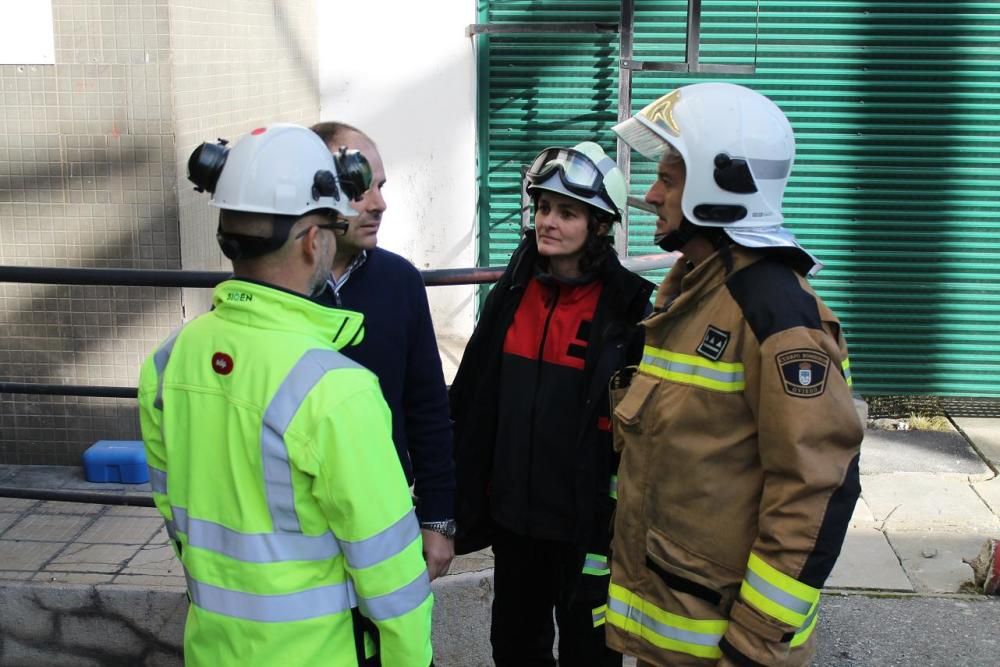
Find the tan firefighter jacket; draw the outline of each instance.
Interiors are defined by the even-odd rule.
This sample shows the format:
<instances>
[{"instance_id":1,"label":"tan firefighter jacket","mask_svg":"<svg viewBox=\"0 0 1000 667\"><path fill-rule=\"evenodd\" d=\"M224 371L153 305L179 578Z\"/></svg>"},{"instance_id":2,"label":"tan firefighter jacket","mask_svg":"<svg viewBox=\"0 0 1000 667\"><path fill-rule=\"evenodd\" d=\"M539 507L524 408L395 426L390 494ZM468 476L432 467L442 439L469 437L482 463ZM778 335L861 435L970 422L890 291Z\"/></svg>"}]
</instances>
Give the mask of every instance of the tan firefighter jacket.
<instances>
[{"instance_id":1,"label":"tan firefighter jacket","mask_svg":"<svg viewBox=\"0 0 1000 667\"><path fill-rule=\"evenodd\" d=\"M837 558L860 489L857 464L863 429L853 404L847 351L838 320L801 277L786 265L745 248L733 246L733 271L727 272L720 252L691 270L679 261L661 287L654 313L644 321L646 336L643 361L627 390L613 390L615 446L622 451L607 620L609 645L655 665L807 665L812 657L820 591Z\"/></svg>"}]
</instances>

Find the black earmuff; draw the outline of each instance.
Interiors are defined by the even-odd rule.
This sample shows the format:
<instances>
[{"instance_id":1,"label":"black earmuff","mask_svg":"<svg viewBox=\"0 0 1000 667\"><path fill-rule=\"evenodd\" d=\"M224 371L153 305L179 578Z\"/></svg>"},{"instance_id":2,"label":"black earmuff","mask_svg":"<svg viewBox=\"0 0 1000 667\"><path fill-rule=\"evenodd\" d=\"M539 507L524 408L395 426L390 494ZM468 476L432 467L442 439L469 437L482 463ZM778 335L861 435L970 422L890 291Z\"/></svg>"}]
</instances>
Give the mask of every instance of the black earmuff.
<instances>
[{"instance_id":1,"label":"black earmuff","mask_svg":"<svg viewBox=\"0 0 1000 667\"><path fill-rule=\"evenodd\" d=\"M727 154L721 153L715 156L714 163L715 167L714 174L714 179L718 186L726 191L741 194L751 194L758 191L748 164L746 160L741 158L733 158Z\"/></svg>"},{"instance_id":2,"label":"black earmuff","mask_svg":"<svg viewBox=\"0 0 1000 667\"><path fill-rule=\"evenodd\" d=\"M338 173L340 177L340 187L351 200L359 200L371 186L372 180L372 172L370 164L360 151L349 149L342 146L334 156Z\"/></svg>"},{"instance_id":3,"label":"black earmuff","mask_svg":"<svg viewBox=\"0 0 1000 667\"><path fill-rule=\"evenodd\" d=\"M217 143L203 143L194 150L188 160L188 180L195 184L195 191L213 193L228 156L229 148L227 147L228 141L220 138Z\"/></svg>"}]
</instances>

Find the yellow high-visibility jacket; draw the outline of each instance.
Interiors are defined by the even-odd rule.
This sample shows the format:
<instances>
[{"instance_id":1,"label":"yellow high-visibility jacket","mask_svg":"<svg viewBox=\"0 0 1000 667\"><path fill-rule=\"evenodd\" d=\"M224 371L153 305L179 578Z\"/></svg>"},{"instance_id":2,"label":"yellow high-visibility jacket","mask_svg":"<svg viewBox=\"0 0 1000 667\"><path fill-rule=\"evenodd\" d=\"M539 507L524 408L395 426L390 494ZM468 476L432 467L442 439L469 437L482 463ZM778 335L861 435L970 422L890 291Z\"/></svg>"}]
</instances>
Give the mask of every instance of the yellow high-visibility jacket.
<instances>
[{"instance_id":1,"label":"yellow high-visibility jacket","mask_svg":"<svg viewBox=\"0 0 1000 667\"><path fill-rule=\"evenodd\" d=\"M791 665L808 665L813 651L820 591L838 556L859 491L858 458L863 431L852 401L847 351L837 318L792 268L748 249L732 247L733 271L727 272L719 252L688 272L680 262L664 282L657 299L657 311L643 322L646 331L644 357L638 372L614 409L614 436L621 458L607 623L610 646L655 665Z\"/></svg>"},{"instance_id":2,"label":"yellow high-visibility jacket","mask_svg":"<svg viewBox=\"0 0 1000 667\"><path fill-rule=\"evenodd\" d=\"M186 574L190 603L185 633L185 661L188 666L361 665L377 644L383 665L425 667L431 663L431 612L433 601L412 501L391 437L391 418L374 375L336 351L364 335L361 314L320 306L299 295L248 281L228 280L215 288L213 309L175 332L148 358L142 369L139 392L140 414L154 497Z\"/></svg>"}]
</instances>

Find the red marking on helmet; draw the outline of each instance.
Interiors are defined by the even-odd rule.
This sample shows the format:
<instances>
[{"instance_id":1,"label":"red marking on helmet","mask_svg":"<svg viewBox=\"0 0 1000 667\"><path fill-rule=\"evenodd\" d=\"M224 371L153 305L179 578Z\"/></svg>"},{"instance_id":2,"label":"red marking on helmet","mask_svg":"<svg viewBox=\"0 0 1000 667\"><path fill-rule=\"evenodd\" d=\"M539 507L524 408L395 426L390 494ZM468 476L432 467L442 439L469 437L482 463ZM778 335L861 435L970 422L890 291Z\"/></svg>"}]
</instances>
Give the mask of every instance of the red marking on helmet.
<instances>
[{"instance_id":1,"label":"red marking on helmet","mask_svg":"<svg viewBox=\"0 0 1000 667\"><path fill-rule=\"evenodd\" d=\"M253 130L252 129L251 135L255 135L254 136L262 134L266 132L268 129L264 127L260 127Z\"/></svg>"},{"instance_id":2,"label":"red marking on helmet","mask_svg":"<svg viewBox=\"0 0 1000 667\"><path fill-rule=\"evenodd\" d=\"M227 375L232 372L234 364L232 357L222 352L216 352L212 358L212 369L217 373L221 375Z\"/></svg>"}]
</instances>

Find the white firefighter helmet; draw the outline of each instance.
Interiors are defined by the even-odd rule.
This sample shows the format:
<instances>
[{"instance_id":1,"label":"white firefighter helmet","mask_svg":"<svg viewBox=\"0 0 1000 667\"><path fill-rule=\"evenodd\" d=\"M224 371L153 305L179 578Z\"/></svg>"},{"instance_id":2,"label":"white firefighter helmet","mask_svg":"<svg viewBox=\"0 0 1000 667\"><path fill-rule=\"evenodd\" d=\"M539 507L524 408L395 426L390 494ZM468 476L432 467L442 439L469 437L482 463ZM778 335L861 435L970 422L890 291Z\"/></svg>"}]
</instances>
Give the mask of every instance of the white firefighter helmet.
<instances>
[{"instance_id":1,"label":"white firefighter helmet","mask_svg":"<svg viewBox=\"0 0 1000 667\"><path fill-rule=\"evenodd\" d=\"M216 174L211 204L219 209L289 216L299 216L326 209L335 211L344 216L356 216L357 212L350 206L351 193L345 196L343 185L346 179L338 170L337 161L323 140L308 128L292 124L277 123L255 129L240 139L222 158L221 173Z\"/></svg>"},{"instance_id":2,"label":"white firefighter helmet","mask_svg":"<svg viewBox=\"0 0 1000 667\"><path fill-rule=\"evenodd\" d=\"M666 152L678 154L685 162L686 176L681 205L685 218L694 225L722 228L736 244L756 248L778 247L802 250L813 264L811 272L819 271L820 263L799 245L791 232L783 227L782 199L795 156L794 133L786 116L774 102L749 88L729 83L709 82L680 87L658 99L613 129L623 141L647 158L658 162Z\"/></svg>"},{"instance_id":3,"label":"white firefighter helmet","mask_svg":"<svg viewBox=\"0 0 1000 667\"><path fill-rule=\"evenodd\" d=\"M527 190L530 195L537 190L547 190L568 196L605 212L620 220L627 200L627 188L624 176L616 162L607 155L601 146L593 142L586 141L578 144L569 149L554 147L543 150L534 159L526 174L528 182Z\"/></svg>"}]
</instances>

